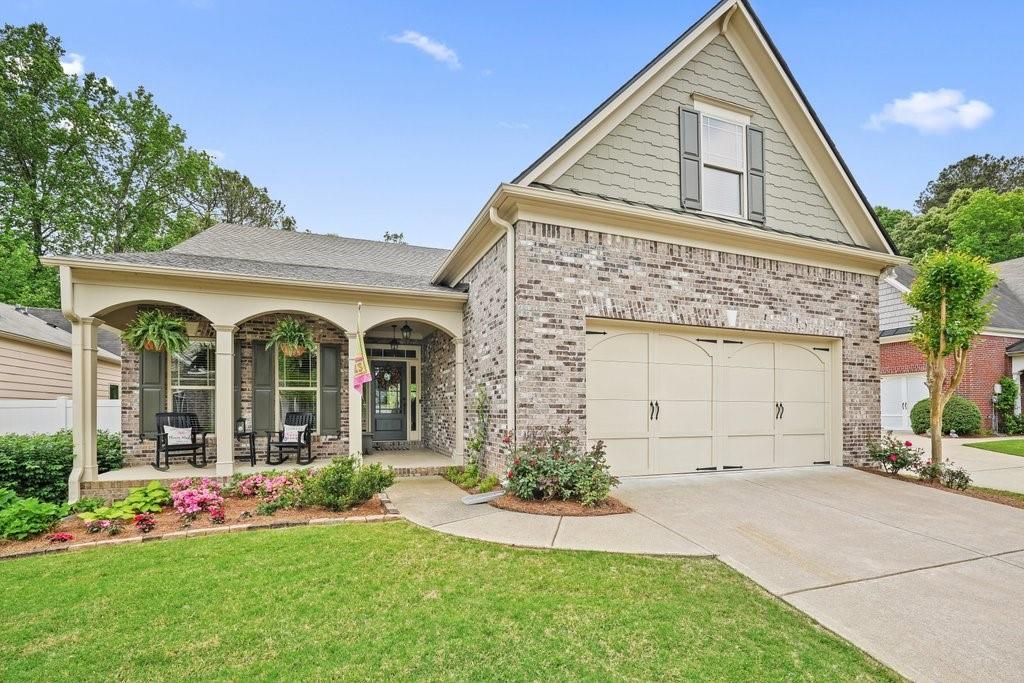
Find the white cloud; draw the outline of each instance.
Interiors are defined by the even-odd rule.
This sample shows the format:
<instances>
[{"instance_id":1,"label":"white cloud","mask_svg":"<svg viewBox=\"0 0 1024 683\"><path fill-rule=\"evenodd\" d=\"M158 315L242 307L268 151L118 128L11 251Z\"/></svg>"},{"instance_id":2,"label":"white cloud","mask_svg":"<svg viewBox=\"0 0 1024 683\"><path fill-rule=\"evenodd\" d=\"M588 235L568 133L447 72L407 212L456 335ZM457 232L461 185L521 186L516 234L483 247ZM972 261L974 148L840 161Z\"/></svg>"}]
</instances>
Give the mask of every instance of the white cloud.
<instances>
[{"instance_id":1,"label":"white cloud","mask_svg":"<svg viewBox=\"0 0 1024 683\"><path fill-rule=\"evenodd\" d=\"M947 133L955 129L975 129L993 116L994 110L986 102L974 99L966 101L963 91L944 88L926 92L914 92L907 98L898 98L886 104L879 113L872 114L864 125L869 130L882 130L889 125L906 125L914 128L923 133Z\"/></svg>"},{"instance_id":2,"label":"white cloud","mask_svg":"<svg viewBox=\"0 0 1024 683\"><path fill-rule=\"evenodd\" d=\"M447 64L450 69L460 69L462 65L456 52L444 44L415 31L407 30L400 35L388 38L395 43L409 45L423 52L438 61Z\"/></svg>"},{"instance_id":3,"label":"white cloud","mask_svg":"<svg viewBox=\"0 0 1024 683\"><path fill-rule=\"evenodd\" d=\"M84 72L84 57L78 53L68 52L66 55L66 60L61 60L61 67L65 74L75 76L81 76Z\"/></svg>"}]
</instances>

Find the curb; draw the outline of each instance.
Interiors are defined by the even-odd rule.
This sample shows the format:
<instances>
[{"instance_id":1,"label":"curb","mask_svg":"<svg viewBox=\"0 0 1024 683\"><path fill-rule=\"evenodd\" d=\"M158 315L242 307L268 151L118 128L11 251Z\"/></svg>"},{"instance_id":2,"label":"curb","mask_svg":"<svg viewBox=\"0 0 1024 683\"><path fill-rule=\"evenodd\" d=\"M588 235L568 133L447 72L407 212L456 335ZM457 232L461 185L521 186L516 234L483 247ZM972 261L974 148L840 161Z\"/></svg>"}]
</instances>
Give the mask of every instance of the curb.
<instances>
[{"instance_id":1,"label":"curb","mask_svg":"<svg viewBox=\"0 0 1024 683\"><path fill-rule=\"evenodd\" d=\"M227 533L308 526L328 526L344 524L388 522L405 518L385 493L379 493L378 498L385 510L385 514L363 516L314 518L306 521L281 521L262 524L243 524L216 526L202 529L174 531L156 535L118 539L114 538L77 544L68 546L56 546L18 552L7 555L0 556L0 562L32 556L76 551L92 548L191 538Z\"/></svg>"}]
</instances>

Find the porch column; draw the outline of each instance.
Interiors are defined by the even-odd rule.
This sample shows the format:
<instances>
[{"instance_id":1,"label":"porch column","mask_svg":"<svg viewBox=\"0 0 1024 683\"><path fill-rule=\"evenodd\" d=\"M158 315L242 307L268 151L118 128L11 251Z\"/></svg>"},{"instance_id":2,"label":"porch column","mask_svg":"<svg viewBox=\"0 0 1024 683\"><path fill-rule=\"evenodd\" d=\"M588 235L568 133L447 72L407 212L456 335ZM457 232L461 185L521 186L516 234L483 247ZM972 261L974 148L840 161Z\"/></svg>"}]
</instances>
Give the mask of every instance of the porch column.
<instances>
[{"instance_id":1,"label":"porch column","mask_svg":"<svg viewBox=\"0 0 1024 683\"><path fill-rule=\"evenodd\" d=\"M358 347L358 341L356 333L345 333L348 340L348 384L347 388L348 402L348 428L349 454L361 463L362 459L362 399L361 394L355 391L352 386L352 379L355 375L355 354ZM368 390L367 386L363 384L363 391Z\"/></svg>"},{"instance_id":2,"label":"porch column","mask_svg":"<svg viewBox=\"0 0 1024 683\"><path fill-rule=\"evenodd\" d=\"M462 338L458 337L453 339L455 346L455 372L456 376L455 389L455 425L453 458L454 464L465 464L465 436L464 413L465 394L464 385L464 346Z\"/></svg>"},{"instance_id":3,"label":"porch column","mask_svg":"<svg viewBox=\"0 0 1024 683\"><path fill-rule=\"evenodd\" d=\"M80 481L92 482L98 480L97 447L96 441L97 435L97 330L102 321L87 317L72 323L72 422L74 457L73 466L69 478L69 502L76 502L80 496Z\"/></svg>"},{"instance_id":4,"label":"porch column","mask_svg":"<svg viewBox=\"0 0 1024 683\"><path fill-rule=\"evenodd\" d=\"M234 457L234 364L233 355L234 351L233 334L236 329L234 325L213 324L216 336L215 424L214 429L216 440L216 476L229 476L233 475Z\"/></svg>"}]
</instances>

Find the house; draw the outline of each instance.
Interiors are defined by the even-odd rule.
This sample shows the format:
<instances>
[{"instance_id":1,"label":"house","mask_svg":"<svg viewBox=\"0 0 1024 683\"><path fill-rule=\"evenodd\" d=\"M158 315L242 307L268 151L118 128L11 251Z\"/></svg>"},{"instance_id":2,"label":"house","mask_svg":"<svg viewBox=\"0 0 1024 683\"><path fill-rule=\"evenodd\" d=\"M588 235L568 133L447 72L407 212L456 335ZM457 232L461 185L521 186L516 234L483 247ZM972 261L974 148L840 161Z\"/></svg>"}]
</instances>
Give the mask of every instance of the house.
<instances>
[{"instance_id":1,"label":"house","mask_svg":"<svg viewBox=\"0 0 1024 683\"><path fill-rule=\"evenodd\" d=\"M993 264L1000 277L993 291L993 313L988 325L973 342L968 354L968 366L957 393L978 405L984 427L997 430L993 407L994 387L1003 376L1012 375L1019 384L1024 367L1024 257ZM928 398L925 376L926 363L923 355L909 342L914 311L902 300L915 278L915 270L907 264L895 268L881 282L879 287L881 406L883 429L910 430L910 411L918 401Z\"/></svg>"},{"instance_id":2,"label":"house","mask_svg":"<svg viewBox=\"0 0 1024 683\"><path fill-rule=\"evenodd\" d=\"M217 476L231 475L248 446L232 436L238 418L261 434L280 425L284 412L297 407L317 414L314 454L362 454L364 437L383 448L407 448L410 459L432 451L440 465L464 461L467 435L477 423L472 401L482 387L489 421L483 464L490 472L502 469L501 436L509 428L518 440L537 430L565 424L588 442L605 441L612 470L623 475L854 463L879 432L878 283L883 270L906 262L895 251L828 135L748 3L723 0L518 176L498 186L451 251L221 224L165 252L49 257L44 262L60 269L63 313L73 322L76 358L76 466L71 478L72 494L97 488L93 416L86 406L96 394L95 331L101 322L122 329L140 308L165 307L188 317L196 343L184 358L125 351L123 367L123 432L130 462L145 463L152 457L155 411L190 406L214 432ZM300 317L313 328L320 351L296 368L265 342L272 324L283 315ZM375 380L362 397L348 386L358 332L366 334ZM183 381L199 355L207 372Z\"/></svg>"},{"instance_id":3,"label":"house","mask_svg":"<svg viewBox=\"0 0 1024 683\"><path fill-rule=\"evenodd\" d=\"M71 325L57 309L16 307L0 303L0 433L52 432L68 426L65 404L72 391L72 344ZM101 328L98 332L97 367L98 398L118 401L121 378L120 341L116 333ZM106 428L116 427L118 411L115 404L103 421Z\"/></svg>"}]
</instances>

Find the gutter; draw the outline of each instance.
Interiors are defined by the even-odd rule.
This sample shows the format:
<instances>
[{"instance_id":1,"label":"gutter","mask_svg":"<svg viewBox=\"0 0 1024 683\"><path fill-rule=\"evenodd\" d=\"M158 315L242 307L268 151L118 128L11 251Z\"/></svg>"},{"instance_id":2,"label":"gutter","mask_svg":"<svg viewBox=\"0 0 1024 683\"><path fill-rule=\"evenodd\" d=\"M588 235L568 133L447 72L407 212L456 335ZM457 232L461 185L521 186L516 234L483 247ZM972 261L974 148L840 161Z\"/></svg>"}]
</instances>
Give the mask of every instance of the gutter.
<instances>
[{"instance_id":1,"label":"gutter","mask_svg":"<svg viewBox=\"0 0 1024 683\"><path fill-rule=\"evenodd\" d=\"M505 230L506 244L506 378L507 382L506 399L506 413L507 429L512 433L513 445L516 440L516 400L515 365L516 355L515 272L516 268L515 249L515 226L511 223L500 217L496 209L491 205L488 215L489 220L495 225Z\"/></svg>"}]
</instances>

